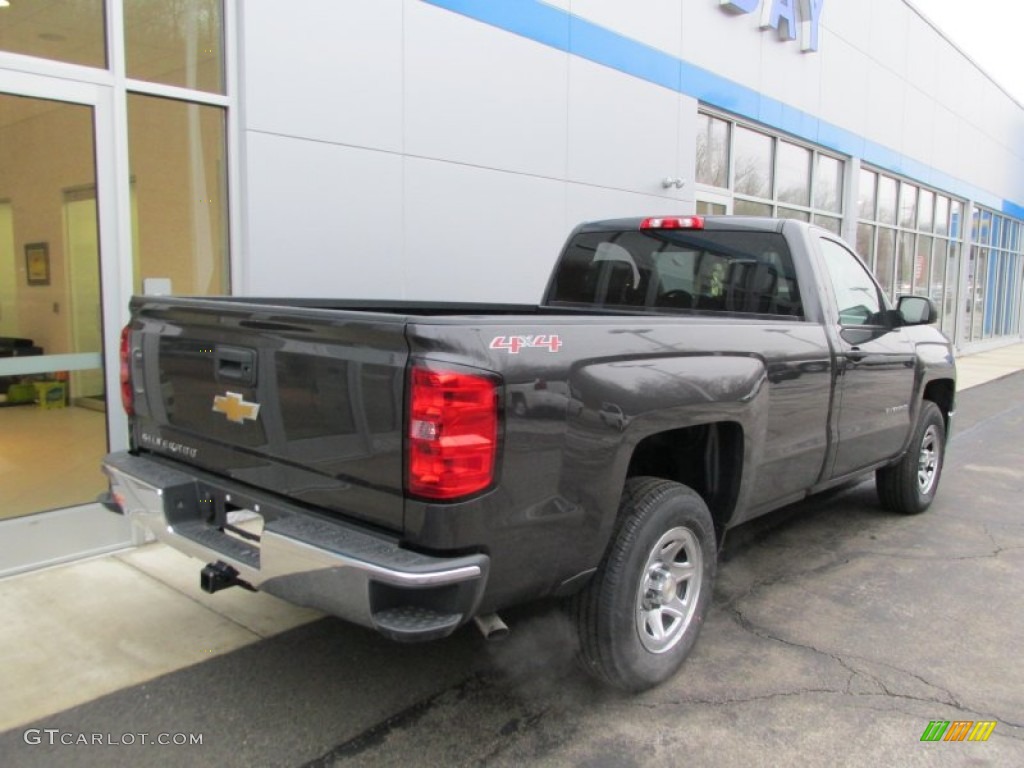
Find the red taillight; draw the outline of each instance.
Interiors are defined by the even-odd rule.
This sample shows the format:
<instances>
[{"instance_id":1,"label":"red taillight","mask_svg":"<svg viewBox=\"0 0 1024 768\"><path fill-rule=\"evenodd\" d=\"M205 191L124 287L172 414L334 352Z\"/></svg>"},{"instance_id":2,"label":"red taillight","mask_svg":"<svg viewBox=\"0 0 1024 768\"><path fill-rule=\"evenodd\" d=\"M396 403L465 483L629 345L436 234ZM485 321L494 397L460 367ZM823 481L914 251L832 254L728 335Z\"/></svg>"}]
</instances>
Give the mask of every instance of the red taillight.
<instances>
[{"instance_id":1,"label":"red taillight","mask_svg":"<svg viewBox=\"0 0 1024 768\"><path fill-rule=\"evenodd\" d=\"M640 230L651 229L663 229L676 230L680 229L699 230L704 229L704 219L700 216L687 216L683 217L657 217L647 218L642 221L640 225Z\"/></svg>"},{"instance_id":2,"label":"red taillight","mask_svg":"<svg viewBox=\"0 0 1024 768\"><path fill-rule=\"evenodd\" d=\"M489 376L420 367L411 370L407 468L407 489L410 494L431 499L448 500L466 496L486 489L493 481L495 469L498 431L497 380Z\"/></svg>"},{"instance_id":3,"label":"red taillight","mask_svg":"<svg viewBox=\"0 0 1024 768\"><path fill-rule=\"evenodd\" d=\"M125 326L121 332L120 343L120 386L122 402L124 409L129 416L134 415L134 402L131 375L131 357L130 334L130 326Z\"/></svg>"}]
</instances>

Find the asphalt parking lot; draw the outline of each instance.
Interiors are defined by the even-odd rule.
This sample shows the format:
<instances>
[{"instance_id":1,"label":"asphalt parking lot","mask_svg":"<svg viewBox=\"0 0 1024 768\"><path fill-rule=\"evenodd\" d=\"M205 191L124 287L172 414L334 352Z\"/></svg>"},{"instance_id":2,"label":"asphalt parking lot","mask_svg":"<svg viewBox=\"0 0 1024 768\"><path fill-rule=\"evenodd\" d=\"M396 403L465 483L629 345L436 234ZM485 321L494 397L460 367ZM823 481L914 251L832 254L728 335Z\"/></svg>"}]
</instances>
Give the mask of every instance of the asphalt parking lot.
<instances>
[{"instance_id":1,"label":"asphalt parking lot","mask_svg":"<svg viewBox=\"0 0 1024 768\"><path fill-rule=\"evenodd\" d=\"M956 427L938 497L930 512L913 518L890 515L877 506L871 481L787 508L734 532L724 550L712 611L695 651L673 681L634 697L603 689L573 668L572 632L557 607L547 606L507 615L513 633L500 643L485 643L471 627L437 644L401 646L329 618L314 622L0 733L0 766L146 766L151 765L296 766L461 765L640 766L682 763L695 766L1024 765L1024 666L1020 663L1024 621L1024 522L1020 500L1024 485L1024 372L966 391L959 397ZM934 721L996 721L991 737L985 742L921 742L922 733ZM142 745L139 734L201 734L202 745ZM63 736L100 735L116 744L60 744ZM174 628L187 640L189 626Z\"/></svg>"}]
</instances>

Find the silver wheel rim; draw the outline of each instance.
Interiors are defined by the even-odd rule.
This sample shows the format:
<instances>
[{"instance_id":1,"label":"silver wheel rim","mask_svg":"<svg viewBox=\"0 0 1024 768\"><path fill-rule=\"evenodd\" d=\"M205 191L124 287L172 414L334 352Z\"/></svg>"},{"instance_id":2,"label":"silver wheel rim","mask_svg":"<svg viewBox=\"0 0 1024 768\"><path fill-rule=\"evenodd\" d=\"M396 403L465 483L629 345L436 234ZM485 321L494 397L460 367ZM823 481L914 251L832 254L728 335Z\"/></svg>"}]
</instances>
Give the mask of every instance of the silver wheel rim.
<instances>
[{"instance_id":1,"label":"silver wheel rim","mask_svg":"<svg viewBox=\"0 0 1024 768\"><path fill-rule=\"evenodd\" d=\"M668 652L680 642L690 624L695 613L703 581L702 553L696 536L687 528L677 526L662 535L649 554L642 575L637 595L636 610L636 627L642 644L649 652L657 654Z\"/></svg>"},{"instance_id":2,"label":"silver wheel rim","mask_svg":"<svg viewBox=\"0 0 1024 768\"><path fill-rule=\"evenodd\" d=\"M942 449L937 428L932 425L927 428L922 440L920 450L917 476L919 493L923 496L927 496L931 491L936 481Z\"/></svg>"}]
</instances>

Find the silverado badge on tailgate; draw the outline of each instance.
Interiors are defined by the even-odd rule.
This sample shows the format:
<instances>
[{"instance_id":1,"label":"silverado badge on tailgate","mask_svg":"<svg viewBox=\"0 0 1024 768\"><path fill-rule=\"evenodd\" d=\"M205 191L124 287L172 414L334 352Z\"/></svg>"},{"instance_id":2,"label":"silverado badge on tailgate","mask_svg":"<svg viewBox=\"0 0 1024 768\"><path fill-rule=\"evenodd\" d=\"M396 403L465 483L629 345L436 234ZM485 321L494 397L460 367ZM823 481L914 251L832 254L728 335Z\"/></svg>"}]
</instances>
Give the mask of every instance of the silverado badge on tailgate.
<instances>
[{"instance_id":1,"label":"silverado badge on tailgate","mask_svg":"<svg viewBox=\"0 0 1024 768\"><path fill-rule=\"evenodd\" d=\"M246 401L241 394L227 391L226 396L218 395L214 397L213 411L224 414L230 422L243 424L246 419L257 420L260 408L259 404Z\"/></svg>"}]
</instances>

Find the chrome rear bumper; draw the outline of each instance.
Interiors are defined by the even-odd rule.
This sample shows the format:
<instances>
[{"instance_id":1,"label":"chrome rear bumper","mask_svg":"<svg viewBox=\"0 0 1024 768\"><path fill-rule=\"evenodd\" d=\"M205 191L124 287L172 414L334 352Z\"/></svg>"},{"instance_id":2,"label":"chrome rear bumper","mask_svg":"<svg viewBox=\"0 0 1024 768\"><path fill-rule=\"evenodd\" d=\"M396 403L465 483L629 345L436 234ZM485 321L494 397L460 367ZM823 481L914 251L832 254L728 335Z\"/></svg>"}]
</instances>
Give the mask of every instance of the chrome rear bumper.
<instances>
[{"instance_id":1,"label":"chrome rear bumper","mask_svg":"<svg viewBox=\"0 0 1024 768\"><path fill-rule=\"evenodd\" d=\"M120 452L106 455L102 467L110 479L111 495L128 519L167 544L201 561L222 563L237 571L238 578L253 587L297 604L312 607L376 630L396 640L426 640L446 635L474 616L486 582L489 558L480 554L443 559L403 549L396 539L296 507L237 483L189 468L182 470L169 461ZM211 521L210 504L226 498L235 505L258 512L265 522L258 542L248 542L230 535Z\"/></svg>"}]
</instances>

